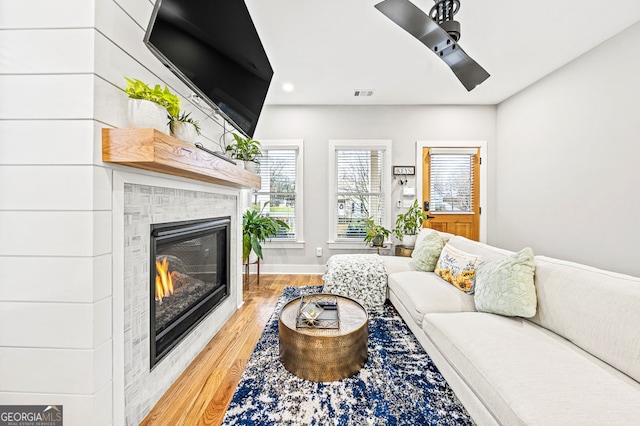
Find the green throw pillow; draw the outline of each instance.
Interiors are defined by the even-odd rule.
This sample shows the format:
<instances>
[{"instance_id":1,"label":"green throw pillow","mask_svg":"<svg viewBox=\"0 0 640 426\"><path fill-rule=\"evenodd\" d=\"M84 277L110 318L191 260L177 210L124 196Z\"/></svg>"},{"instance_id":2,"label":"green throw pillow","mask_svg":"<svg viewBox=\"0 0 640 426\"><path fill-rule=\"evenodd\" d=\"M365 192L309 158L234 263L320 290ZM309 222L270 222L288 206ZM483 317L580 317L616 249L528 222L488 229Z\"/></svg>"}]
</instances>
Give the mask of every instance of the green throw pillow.
<instances>
[{"instance_id":1,"label":"green throw pillow","mask_svg":"<svg viewBox=\"0 0 640 426\"><path fill-rule=\"evenodd\" d=\"M527 318L533 317L536 313L537 303L536 289L534 283L534 255L532 249L528 247L503 259L481 265L476 270L475 297L474 295L476 310L486 312L508 316L517 316Z\"/></svg>"},{"instance_id":2,"label":"green throw pillow","mask_svg":"<svg viewBox=\"0 0 640 426\"><path fill-rule=\"evenodd\" d=\"M415 267L417 271L433 272L442 250L444 246L444 242L441 236L436 232L431 232L424 237L414 249L411 256Z\"/></svg>"}]
</instances>

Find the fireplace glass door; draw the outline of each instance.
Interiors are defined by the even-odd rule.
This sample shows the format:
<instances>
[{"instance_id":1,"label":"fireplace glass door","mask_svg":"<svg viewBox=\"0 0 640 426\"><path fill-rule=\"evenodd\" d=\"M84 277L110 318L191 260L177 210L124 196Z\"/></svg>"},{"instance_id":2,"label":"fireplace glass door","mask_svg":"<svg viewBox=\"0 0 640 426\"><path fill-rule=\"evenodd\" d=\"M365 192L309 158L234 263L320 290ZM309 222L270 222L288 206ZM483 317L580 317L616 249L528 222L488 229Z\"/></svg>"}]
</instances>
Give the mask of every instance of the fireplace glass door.
<instances>
[{"instance_id":1,"label":"fireplace glass door","mask_svg":"<svg viewBox=\"0 0 640 426\"><path fill-rule=\"evenodd\" d=\"M151 321L151 368L181 340L211 311L229 294L229 218L216 218L204 220L155 224L151 225L151 283L150 287Z\"/></svg>"}]
</instances>

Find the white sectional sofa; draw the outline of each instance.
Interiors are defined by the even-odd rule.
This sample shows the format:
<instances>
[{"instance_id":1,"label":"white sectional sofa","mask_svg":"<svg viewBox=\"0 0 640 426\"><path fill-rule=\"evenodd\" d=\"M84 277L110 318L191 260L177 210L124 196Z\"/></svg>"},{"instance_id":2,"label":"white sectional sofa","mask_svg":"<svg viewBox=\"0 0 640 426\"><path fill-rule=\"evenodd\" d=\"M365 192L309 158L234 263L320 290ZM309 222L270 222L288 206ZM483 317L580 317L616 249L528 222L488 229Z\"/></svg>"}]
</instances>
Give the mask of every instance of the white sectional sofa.
<instances>
[{"instance_id":1,"label":"white sectional sofa","mask_svg":"<svg viewBox=\"0 0 640 426\"><path fill-rule=\"evenodd\" d=\"M473 294L466 294L433 273L415 271L411 258L382 256L388 275L388 297L431 357L458 397L479 425L640 425L640 279L565 261L539 256L535 257L535 284L537 296L537 313L531 318L510 317L476 311ZM509 256L511 252L455 236L447 243L462 251L480 255L482 261L487 262Z\"/></svg>"}]
</instances>

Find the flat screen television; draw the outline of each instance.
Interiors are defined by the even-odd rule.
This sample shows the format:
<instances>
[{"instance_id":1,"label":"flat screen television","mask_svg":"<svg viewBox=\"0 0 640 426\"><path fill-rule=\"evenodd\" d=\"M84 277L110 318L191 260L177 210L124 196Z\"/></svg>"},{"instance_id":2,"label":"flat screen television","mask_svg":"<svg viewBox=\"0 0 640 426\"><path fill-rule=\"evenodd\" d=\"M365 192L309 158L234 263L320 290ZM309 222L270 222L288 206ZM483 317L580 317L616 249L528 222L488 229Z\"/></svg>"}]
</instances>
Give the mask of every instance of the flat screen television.
<instances>
[{"instance_id":1,"label":"flat screen television","mask_svg":"<svg viewBox=\"0 0 640 426\"><path fill-rule=\"evenodd\" d=\"M144 40L149 49L202 99L216 107L229 122L246 136L252 137L266 97L273 71L244 0L157 0Z\"/></svg>"}]
</instances>

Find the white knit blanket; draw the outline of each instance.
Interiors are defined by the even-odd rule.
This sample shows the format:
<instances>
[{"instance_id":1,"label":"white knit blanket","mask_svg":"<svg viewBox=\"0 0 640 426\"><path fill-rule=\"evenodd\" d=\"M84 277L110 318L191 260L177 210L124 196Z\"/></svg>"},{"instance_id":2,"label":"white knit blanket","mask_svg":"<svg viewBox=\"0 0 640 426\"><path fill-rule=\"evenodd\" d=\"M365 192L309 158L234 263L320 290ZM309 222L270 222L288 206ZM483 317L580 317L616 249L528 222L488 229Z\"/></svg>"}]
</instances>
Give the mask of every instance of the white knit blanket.
<instances>
[{"instance_id":1,"label":"white knit blanket","mask_svg":"<svg viewBox=\"0 0 640 426\"><path fill-rule=\"evenodd\" d=\"M380 256L376 254L346 254L331 256L327 262L326 271L323 276L324 284L323 291L348 297L357 301L368 311L381 309L386 299L387 287L387 273L383 262Z\"/></svg>"}]
</instances>

